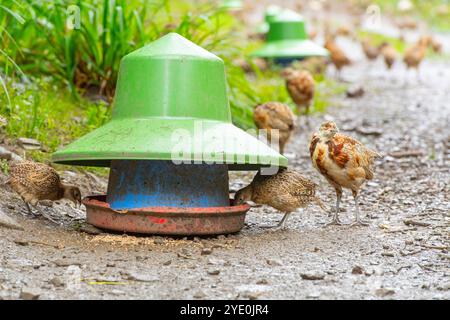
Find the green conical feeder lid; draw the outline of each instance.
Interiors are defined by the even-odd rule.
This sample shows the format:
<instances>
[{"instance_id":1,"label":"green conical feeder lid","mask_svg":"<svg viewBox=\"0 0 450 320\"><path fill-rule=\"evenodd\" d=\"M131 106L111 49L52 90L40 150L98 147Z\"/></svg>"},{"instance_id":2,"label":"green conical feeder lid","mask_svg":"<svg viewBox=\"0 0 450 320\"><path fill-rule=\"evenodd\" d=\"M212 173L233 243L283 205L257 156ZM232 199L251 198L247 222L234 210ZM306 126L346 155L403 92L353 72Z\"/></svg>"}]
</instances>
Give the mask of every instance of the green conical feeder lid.
<instances>
[{"instance_id":1,"label":"green conical feeder lid","mask_svg":"<svg viewBox=\"0 0 450 320\"><path fill-rule=\"evenodd\" d=\"M265 11L264 18L264 23L261 24L258 28L258 32L266 34L269 30L269 23L273 21L280 12L282 12L282 8L278 6L274 5L269 5Z\"/></svg>"},{"instance_id":2,"label":"green conical feeder lid","mask_svg":"<svg viewBox=\"0 0 450 320\"><path fill-rule=\"evenodd\" d=\"M65 164L93 166L109 166L111 160L123 159L132 160L164 160L185 161L190 160L207 163L227 163L232 170L257 168L261 166L287 166L287 159L265 144L232 124L229 104L227 96L224 63L220 58L175 33L170 33L148 45L127 55L122 59L119 72L113 111L111 121L53 154L53 162Z\"/></svg>"},{"instance_id":3,"label":"green conical feeder lid","mask_svg":"<svg viewBox=\"0 0 450 320\"><path fill-rule=\"evenodd\" d=\"M269 30L267 34L267 42L259 49L252 53L252 56L267 58L299 58L313 56L328 56L328 51L307 38L307 34L305 28L305 24L303 18L295 12L290 10L283 10L281 13L277 14L275 18L269 22Z\"/></svg>"}]
</instances>

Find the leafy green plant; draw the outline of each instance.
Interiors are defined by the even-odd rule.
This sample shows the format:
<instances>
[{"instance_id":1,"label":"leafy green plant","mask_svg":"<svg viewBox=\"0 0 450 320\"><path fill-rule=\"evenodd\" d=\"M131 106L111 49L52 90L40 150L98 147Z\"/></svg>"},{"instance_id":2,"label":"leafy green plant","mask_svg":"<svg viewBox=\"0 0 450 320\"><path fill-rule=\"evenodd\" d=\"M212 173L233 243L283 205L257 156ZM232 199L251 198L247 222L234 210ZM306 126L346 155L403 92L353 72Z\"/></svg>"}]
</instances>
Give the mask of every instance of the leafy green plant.
<instances>
[{"instance_id":1,"label":"leafy green plant","mask_svg":"<svg viewBox=\"0 0 450 320\"><path fill-rule=\"evenodd\" d=\"M20 49L11 34L9 33L7 28L12 20L16 23L23 24L25 21L18 11L14 11L7 6L17 2L14 1L7 1L0 5L0 40L2 44L0 47L0 59L0 72L3 70L3 74L0 73L0 84L7 99L9 109L11 105L11 101L6 82L7 76L16 72L24 75L21 69L14 60L14 57Z\"/></svg>"},{"instance_id":2,"label":"leafy green plant","mask_svg":"<svg viewBox=\"0 0 450 320\"><path fill-rule=\"evenodd\" d=\"M9 137L15 138L22 137L34 138L41 142L44 151L49 153L54 151L61 145L66 144L84 134L104 124L109 118L109 108L103 103L93 103L83 99L78 101L58 90L51 84L42 81L33 85L24 91L14 88L7 88L12 92L11 101L13 106L8 117L8 122L4 129ZM0 96L0 114L6 114L7 105L4 103L6 98Z\"/></svg>"}]
</instances>

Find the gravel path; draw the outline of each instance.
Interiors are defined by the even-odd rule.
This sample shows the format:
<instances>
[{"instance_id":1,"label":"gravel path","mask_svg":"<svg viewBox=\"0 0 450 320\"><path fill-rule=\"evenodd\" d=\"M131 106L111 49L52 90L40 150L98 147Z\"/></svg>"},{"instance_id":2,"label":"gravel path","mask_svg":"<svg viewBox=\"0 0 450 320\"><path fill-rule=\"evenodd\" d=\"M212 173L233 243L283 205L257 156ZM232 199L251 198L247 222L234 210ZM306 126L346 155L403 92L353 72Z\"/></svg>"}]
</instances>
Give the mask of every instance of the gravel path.
<instances>
[{"instance_id":1,"label":"gravel path","mask_svg":"<svg viewBox=\"0 0 450 320\"><path fill-rule=\"evenodd\" d=\"M449 230L450 166L450 64L426 61L423 66L422 83L416 83L412 73L408 85L403 84L403 69L398 65L392 73L387 73L380 61L369 69L365 63L360 63L344 71L344 78L365 87L365 95L357 99L338 97L326 115L310 119L314 129L325 119L334 119L342 130L382 153L385 157L377 162L375 179L367 184L361 195L361 210L371 221L370 227L322 227L330 218L315 207L293 214L287 224L287 230L270 230L262 227L276 224L282 216L270 208L255 206L247 216L245 228L239 234L209 238L178 239L159 237L138 237L116 234L89 234L81 232L84 210L75 210L62 202L44 210L63 225L58 226L43 219L31 219L20 214L26 212L23 203L5 187L0 188L0 212L16 220L24 230L11 229L0 225L0 299L70 299L104 298L113 299L191 299L450 299ZM320 184L319 196L331 207L335 201L334 191L312 167L307 149L310 130L303 129L291 142L287 150L291 165ZM104 191L105 182L93 176L65 172L65 178L82 184L84 194ZM231 173L232 189L237 189L250 181L252 173ZM353 207L349 191L344 194L342 218L349 222L353 216Z\"/></svg>"}]
</instances>

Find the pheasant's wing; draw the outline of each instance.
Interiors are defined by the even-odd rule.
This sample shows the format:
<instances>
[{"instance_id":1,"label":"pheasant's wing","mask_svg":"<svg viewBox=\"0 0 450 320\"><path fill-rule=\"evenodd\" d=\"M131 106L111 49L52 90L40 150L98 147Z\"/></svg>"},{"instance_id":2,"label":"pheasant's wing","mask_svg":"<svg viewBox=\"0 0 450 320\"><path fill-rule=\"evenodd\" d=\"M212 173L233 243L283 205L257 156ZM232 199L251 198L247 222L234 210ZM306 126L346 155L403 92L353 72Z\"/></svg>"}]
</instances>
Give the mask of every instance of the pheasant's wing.
<instances>
[{"instance_id":1,"label":"pheasant's wing","mask_svg":"<svg viewBox=\"0 0 450 320\"><path fill-rule=\"evenodd\" d=\"M16 180L22 185L30 190L30 192L37 193L43 193L52 192L55 190L57 190L60 185L60 180L59 176L55 170L49 166L40 163L36 163L29 161L25 161L16 165L11 168L11 176Z\"/></svg>"},{"instance_id":2,"label":"pheasant's wing","mask_svg":"<svg viewBox=\"0 0 450 320\"><path fill-rule=\"evenodd\" d=\"M363 156L362 157L361 166L364 170L366 175L366 179L373 179L374 175L373 168L374 163L374 159L375 159L381 156L376 152L368 148L363 145L361 145L361 152Z\"/></svg>"},{"instance_id":3,"label":"pheasant's wing","mask_svg":"<svg viewBox=\"0 0 450 320\"><path fill-rule=\"evenodd\" d=\"M290 95L296 104L300 104L305 102L305 98L303 92L302 93L301 83L299 83L298 78L293 78L295 79L290 79L286 84L287 89Z\"/></svg>"},{"instance_id":4,"label":"pheasant's wing","mask_svg":"<svg viewBox=\"0 0 450 320\"><path fill-rule=\"evenodd\" d=\"M354 169L359 167L363 169L365 174L366 179L373 179L373 167L374 159L380 155L372 150L364 146L362 143L355 139L344 135L339 134L335 136L334 142L336 147L333 150L333 156L336 163L342 166L346 166L348 168Z\"/></svg>"},{"instance_id":5,"label":"pheasant's wing","mask_svg":"<svg viewBox=\"0 0 450 320\"><path fill-rule=\"evenodd\" d=\"M292 130L294 126L294 115L290 108L287 106L283 105L278 108L277 112L274 111L276 110L270 110L269 125L274 129L278 129L284 131Z\"/></svg>"},{"instance_id":6,"label":"pheasant's wing","mask_svg":"<svg viewBox=\"0 0 450 320\"><path fill-rule=\"evenodd\" d=\"M350 64L351 62L350 60L340 48L336 47L334 51L333 53L332 51L333 59L334 59L341 62L343 64Z\"/></svg>"},{"instance_id":7,"label":"pheasant's wing","mask_svg":"<svg viewBox=\"0 0 450 320\"><path fill-rule=\"evenodd\" d=\"M290 193L292 196L302 198L306 198L313 197L315 194L315 190L317 186L315 183L302 175L300 173L296 172L296 173L292 175Z\"/></svg>"},{"instance_id":8,"label":"pheasant's wing","mask_svg":"<svg viewBox=\"0 0 450 320\"><path fill-rule=\"evenodd\" d=\"M292 130L294 123L294 116L291 110L283 104L274 102L265 104L256 108L254 112L254 120L259 129L276 129L284 131Z\"/></svg>"},{"instance_id":9,"label":"pheasant's wing","mask_svg":"<svg viewBox=\"0 0 450 320\"><path fill-rule=\"evenodd\" d=\"M320 139L318 134L319 133L315 132L311 135L309 146L309 148L311 160L313 160L313 155L317 145Z\"/></svg>"}]
</instances>

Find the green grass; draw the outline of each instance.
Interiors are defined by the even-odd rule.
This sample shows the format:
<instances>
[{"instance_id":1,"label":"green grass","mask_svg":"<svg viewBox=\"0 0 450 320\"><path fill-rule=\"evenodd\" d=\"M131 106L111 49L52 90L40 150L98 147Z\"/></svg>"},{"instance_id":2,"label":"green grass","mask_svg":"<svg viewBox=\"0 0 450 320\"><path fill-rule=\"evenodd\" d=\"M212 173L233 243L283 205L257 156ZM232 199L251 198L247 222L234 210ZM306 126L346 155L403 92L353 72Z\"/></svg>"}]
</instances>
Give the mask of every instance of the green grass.
<instances>
[{"instance_id":1,"label":"green grass","mask_svg":"<svg viewBox=\"0 0 450 320\"><path fill-rule=\"evenodd\" d=\"M397 52L402 53L404 52L408 45L402 40L398 38L389 36L374 32L370 31L365 31L359 30L357 33L358 38L367 38L374 43L372 44L377 46L379 45L385 41L389 43L394 47Z\"/></svg>"},{"instance_id":2,"label":"green grass","mask_svg":"<svg viewBox=\"0 0 450 320\"><path fill-rule=\"evenodd\" d=\"M5 95L0 96L0 113L9 121L3 129L9 138L13 140L20 137L33 138L41 142L42 151L28 152L31 158L38 160L46 161L57 148L68 143L105 123L109 118L109 107L104 103L93 103L86 100L76 100L64 91L47 82L39 81L26 89L8 88L11 93L12 109L7 106Z\"/></svg>"},{"instance_id":3,"label":"green grass","mask_svg":"<svg viewBox=\"0 0 450 320\"><path fill-rule=\"evenodd\" d=\"M18 63L34 74L50 75L65 83L75 97L87 88L95 88L99 94L105 95L110 101L113 97L121 58L128 53L139 48L169 32L176 32L206 49L221 56L227 63L239 52L240 44L238 33L234 26L238 25L233 17L208 2L157 0L159 1L137 0L130 1L122 0L95 0L75 1L63 0L46 2L42 1L26 0L26 27L19 30L14 28L12 35L18 37L20 46L27 54L19 58ZM69 29L66 24L67 7L75 3L80 9L80 29Z\"/></svg>"}]
</instances>

